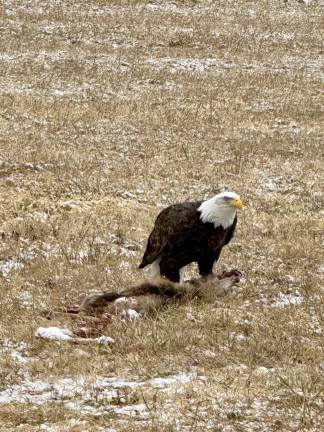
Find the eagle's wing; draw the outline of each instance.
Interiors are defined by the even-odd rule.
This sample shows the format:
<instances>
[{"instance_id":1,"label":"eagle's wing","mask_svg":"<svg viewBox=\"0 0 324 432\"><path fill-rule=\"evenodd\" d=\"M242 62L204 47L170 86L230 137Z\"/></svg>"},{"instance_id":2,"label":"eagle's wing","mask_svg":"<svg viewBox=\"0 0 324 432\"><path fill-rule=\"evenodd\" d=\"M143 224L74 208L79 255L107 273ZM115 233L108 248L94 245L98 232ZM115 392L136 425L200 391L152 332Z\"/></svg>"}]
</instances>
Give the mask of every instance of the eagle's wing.
<instances>
[{"instance_id":1,"label":"eagle's wing","mask_svg":"<svg viewBox=\"0 0 324 432\"><path fill-rule=\"evenodd\" d=\"M197 202L193 203L185 203L173 205L163 210L158 216L153 229L148 239L147 246L141 263L139 268L142 268L156 260L160 256L167 253L176 242L187 233L194 222L199 216L196 210L202 202Z\"/></svg>"}]
</instances>

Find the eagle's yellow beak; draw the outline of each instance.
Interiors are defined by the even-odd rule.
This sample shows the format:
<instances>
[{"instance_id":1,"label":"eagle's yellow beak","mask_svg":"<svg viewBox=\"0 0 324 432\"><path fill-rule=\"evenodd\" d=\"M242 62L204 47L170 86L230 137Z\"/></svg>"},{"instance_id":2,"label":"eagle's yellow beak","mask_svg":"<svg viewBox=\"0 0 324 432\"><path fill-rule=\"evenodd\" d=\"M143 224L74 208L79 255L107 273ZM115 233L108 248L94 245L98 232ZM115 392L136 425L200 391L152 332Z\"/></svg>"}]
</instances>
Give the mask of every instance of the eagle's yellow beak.
<instances>
[{"instance_id":1,"label":"eagle's yellow beak","mask_svg":"<svg viewBox=\"0 0 324 432\"><path fill-rule=\"evenodd\" d=\"M244 208L243 202L242 202L241 198L236 198L238 199L233 199L231 205L232 203L232 206L238 209L243 210Z\"/></svg>"}]
</instances>

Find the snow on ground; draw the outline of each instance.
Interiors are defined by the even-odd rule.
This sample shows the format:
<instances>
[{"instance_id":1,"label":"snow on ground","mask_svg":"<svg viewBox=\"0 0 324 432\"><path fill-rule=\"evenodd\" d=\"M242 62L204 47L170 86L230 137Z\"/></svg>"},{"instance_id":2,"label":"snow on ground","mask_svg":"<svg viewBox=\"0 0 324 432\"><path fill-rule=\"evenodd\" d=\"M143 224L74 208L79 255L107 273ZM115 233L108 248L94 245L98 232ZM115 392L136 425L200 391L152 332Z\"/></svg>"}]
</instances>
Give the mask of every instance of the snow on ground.
<instances>
[{"instance_id":1,"label":"snow on ground","mask_svg":"<svg viewBox=\"0 0 324 432\"><path fill-rule=\"evenodd\" d=\"M7 277L12 270L15 270L23 268L24 266L23 264L19 262L15 259L9 258L10 259L2 260L0 262L0 274L2 274L2 276Z\"/></svg>"},{"instance_id":2,"label":"snow on ground","mask_svg":"<svg viewBox=\"0 0 324 432\"><path fill-rule=\"evenodd\" d=\"M165 389L168 390L168 387L172 385L181 385L189 383L194 377L195 375L192 373L183 373L185 372L170 376L164 377L158 377L151 380L150 379L150 384L155 388Z\"/></svg>"},{"instance_id":3,"label":"snow on ground","mask_svg":"<svg viewBox=\"0 0 324 432\"><path fill-rule=\"evenodd\" d=\"M64 403L68 409L77 410L93 415L99 415L105 412L113 412L117 414L136 415L144 419L149 416L149 412L145 404L141 403L133 403L127 404L127 398L121 397L122 392L138 389L142 391L148 390L153 388L165 393L172 394L176 394L184 390L186 384L198 379L203 379L192 372L183 372L178 374L169 376L153 378L145 381L140 380L135 377L130 378L110 377L98 377L94 380L90 380L83 377L73 378L62 378L56 379L53 383L39 380L26 379L19 384L12 385L0 392L0 404L17 403L25 403L37 405L45 404L49 402ZM117 398L120 402L116 405Z\"/></svg>"},{"instance_id":4,"label":"snow on ground","mask_svg":"<svg viewBox=\"0 0 324 432\"><path fill-rule=\"evenodd\" d=\"M292 294L287 294L279 293L276 300L272 303L271 307L278 307L280 308L291 305L297 305L303 302L304 300L303 296Z\"/></svg>"},{"instance_id":5,"label":"snow on ground","mask_svg":"<svg viewBox=\"0 0 324 432\"><path fill-rule=\"evenodd\" d=\"M27 343L23 342L15 342L9 339L5 339L1 341L1 348L2 354L6 354L8 355L14 360L20 363L25 363L29 362L33 360L29 355L28 351L28 347Z\"/></svg>"}]
</instances>

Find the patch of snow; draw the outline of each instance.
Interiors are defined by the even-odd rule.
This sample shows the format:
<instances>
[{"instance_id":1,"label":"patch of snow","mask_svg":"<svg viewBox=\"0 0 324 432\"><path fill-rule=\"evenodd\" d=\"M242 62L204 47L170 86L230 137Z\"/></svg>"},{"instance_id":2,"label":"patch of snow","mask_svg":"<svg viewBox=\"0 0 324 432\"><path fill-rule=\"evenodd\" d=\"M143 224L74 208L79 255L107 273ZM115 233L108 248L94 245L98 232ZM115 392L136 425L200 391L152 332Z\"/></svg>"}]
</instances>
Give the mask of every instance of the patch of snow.
<instances>
[{"instance_id":1,"label":"patch of snow","mask_svg":"<svg viewBox=\"0 0 324 432\"><path fill-rule=\"evenodd\" d=\"M101 335L103 336L101 336L94 339L92 339L100 344L108 345L114 343L115 341L114 339L108 336Z\"/></svg>"},{"instance_id":2,"label":"patch of snow","mask_svg":"<svg viewBox=\"0 0 324 432\"><path fill-rule=\"evenodd\" d=\"M33 297L31 293L27 291L26 291L19 293L19 300L22 306L27 307L32 306L33 304Z\"/></svg>"},{"instance_id":3,"label":"patch of snow","mask_svg":"<svg viewBox=\"0 0 324 432\"><path fill-rule=\"evenodd\" d=\"M35 212L29 215L33 218L33 219L44 222L48 220L49 219L49 215L47 213L38 211L36 212Z\"/></svg>"},{"instance_id":4,"label":"patch of snow","mask_svg":"<svg viewBox=\"0 0 324 432\"><path fill-rule=\"evenodd\" d=\"M239 342L245 341L248 338L242 334L234 333L236 332L231 332L229 335L231 339L236 341Z\"/></svg>"},{"instance_id":5,"label":"patch of snow","mask_svg":"<svg viewBox=\"0 0 324 432\"><path fill-rule=\"evenodd\" d=\"M191 312L187 312L186 316L186 320L187 319L191 321L196 321L196 319L192 313Z\"/></svg>"},{"instance_id":6,"label":"patch of snow","mask_svg":"<svg viewBox=\"0 0 324 432\"><path fill-rule=\"evenodd\" d=\"M217 357L217 354L215 352L208 350L204 350L203 353L207 358L212 359Z\"/></svg>"},{"instance_id":7,"label":"patch of snow","mask_svg":"<svg viewBox=\"0 0 324 432\"><path fill-rule=\"evenodd\" d=\"M89 251L86 249L80 249L77 255L78 255L78 259L83 260L81 259L85 259L89 257Z\"/></svg>"},{"instance_id":8,"label":"patch of snow","mask_svg":"<svg viewBox=\"0 0 324 432\"><path fill-rule=\"evenodd\" d=\"M303 296L298 295L294 294L287 294L279 293L277 298L275 302L270 306L274 307L278 307L280 308L291 305L297 305L303 302L304 300Z\"/></svg>"},{"instance_id":9,"label":"patch of snow","mask_svg":"<svg viewBox=\"0 0 324 432\"><path fill-rule=\"evenodd\" d=\"M248 108L249 111L259 113L268 111L272 109L273 109L273 105L267 101L256 101L252 103Z\"/></svg>"},{"instance_id":10,"label":"patch of snow","mask_svg":"<svg viewBox=\"0 0 324 432\"><path fill-rule=\"evenodd\" d=\"M97 379L95 384L95 388L99 388L103 389L108 388L112 388L116 389L121 388L128 387L132 389L140 387L144 385L144 382L136 380L136 378L130 379L126 379L118 377L111 377L105 378L107 377L103 378L99 378Z\"/></svg>"},{"instance_id":11,"label":"patch of snow","mask_svg":"<svg viewBox=\"0 0 324 432\"><path fill-rule=\"evenodd\" d=\"M295 34L293 33L284 32L280 31L281 32L272 32L270 37L277 41L290 41L294 39L295 38Z\"/></svg>"},{"instance_id":12,"label":"patch of snow","mask_svg":"<svg viewBox=\"0 0 324 432\"><path fill-rule=\"evenodd\" d=\"M132 250L128 250L130 249L124 247L120 247L119 255L122 256L129 257L137 255L135 254L137 253ZM129 266L128 263L125 264L127 264L126 268L130 267Z\"/></svg>"},{"instance_id":13,"label":"patch of snow","mask_svg":"<svg viewBox=\"0 0 324 432\"><path fill-rule=\"evenodd\" d=\"M187 8L181 7L183 8L178 7L177 5L172 3L164 4L158 4L149 2L146 6L147 9L153 11L165 12L169 12L181 14L187 14L188 12Z\"/></svg>"},{"instance_id":14,"label":"patch of snow","mask_svg":"<svg viewBox=\"0 0 324 432\"><path fill-rule=\"evenodd\" d=\"M47 383L39 381L27 381L22 384L18 385L14 385L5 390L0 392L0 403L7 403L16 402L27 403L30 401L33 403L39 404L47 402L51 397L47 394L51 391L51 386Z\"/></svg>"},{"instance_id":15,"label":"patch of snow","mask_svg":"<svg viewBox=\"0 0 324 432\"><path fill-rule=\"evenodd\" d=\"M251 324L251 321L247 319L239 319L241 320L236 320L235 323L240 325L247 326Z\"/></svg>"},{"instance_id":16,"label":"patch of snow","mask_svg":"<svg viewBox=\"0 0 324 432\"><path fill-rule=\"evenodd\" d=\"M270 370L268 368L264 367L260 366L262 367L258 367L257 371L261 374L264 375L269 374Z\"/></svg>"},{"instance_id":17,"label":"patch of snow","mask_svg":"<svg viewBox=\"0 0 324 432\"><path fill-rule=\"evenodd\" d=\"M144 404L135 404L133 405L128 405L121 407L116 408L115 407L114 412L118 414L124 414L133 416L137 416L141 415L141 418L145 417L146 419L149 415L146 405Z\"/></svg>"},{"instance_id":18,"label":"patch of snow","mask_svg":"<svg viewBox=\"0 0 324 432\"><path fill-rule=\"evenodd\" d=\"M50 402L64 403L67 408L95 415L99 415L104 412L113 412L120 414L134 415L143 417L147 410L145 404L133 404L122 406L116 406L113 400L120 396L119 389L127 388L132 389L140 387L149 388L157 388L163 391L174 389L178 391L180 386L186 384L196 376L192 373L179 373L179 374L167 377L156 378L146 381L142 381L134 379L126 379L118 377L99 377L93 382L82 377L76 378L58 378L53 383L37 380L32 381L28 378L19 384L12 385L6 389L0 392L0 403L28 403L36 405L41 405ZM97 405L94 403L89 404L86 402L95 400L99 403ZM112 401L111 405L108 401Z\"/></svg>"},{"instance_id":19,"label":"patch of snow","mask_svg":"<svg viewBox=\"0 0 324 432\"><path fill-rule=\"evenodd\" d=\"M100 237L96 237L93 242L94 245L101 246L106 246L107 244L108 243L101 238Z\"/></svg>"},{"instance_id":20,"label":"patch of snow","mask_svg":"<svg viewBox=\"0 0 324 432\"><path fill-rule=\"evenodd\" d=\"M17 351L12 351L10 354L13 359L14 360L21 363L27 363L31 360L27 357L26 357L19 352Z\"/></svg>"},{"instance_id":21,"label":"patch of snow","mask_svg":"<svg viewBox=\"0 0 324 432\"><path fill-rule=\"evenodd\" d=\"M247 338L247 337L241 334L237 334L236 336L235 334L235 340L239 342L245 341Z\"/></svg>"},{"instance_id":22,"label":"patch of snow","mask_svg":"<svg viewBox=\"0 0 324 432\"><path fill-rule=\"evenodd\" d=\"M7 277L12 270L18 270L23 268L24 266L23 264L19 262L16 259L10 258L9 259L0 261L0 274L1 274L5 277Z\"/></svg>"},{"instance_id":23,"label":"patch of snow","mask_svg":"<svg viewBox=\"0 0 324 432\"><path fill-rule=\"evenodd\" d=\"M159 58L157 59L151 59L147 60L147 63L158 68L159 69L163 69L164 67L168 67L172 73L179 71L188 71L203 72L212 68L225 69L231 69L236 65L212 58L195 59L191 58L176 58L178 59L170 58Z\"/></svg>"},{"instance_id":24,"label":"patch of snow","mask_svg":"<svg viewBox=\"0 0 324 432\"><path fill-rule=\"evenodd\" d=\"M191 381L195 375L196 374L190 373L182 373L175 375L171 376L154 378L150 380L150 383L153 387L158 388L165 388L173 384L185 384Z\"/></svg>"},{"instance_id":25,"label":"patch of snow","mask_svg":"<svg viewBox=\"0 0 324 432\"><path fill-rule=\"evenodd\" d=\"M11 356L12 359L21 363L26 363L32 360L29 356L28 358L27 344L24 342L16 342L12 340L8 339L4 339L2 342L2 346L3 352Z\"/></svg>"},{"instance_id":26,"label":"patch of snow","mask_svg":"<svg viewBox=\"0 0 324 432\"><path fill-rule=\"evenodd\" d=\"M263 187L271 191L276 191L277 189L277 185L275 183L274 179L268 178L270 179L265 180L263 184Z\"/></svg>"}]
</instances>

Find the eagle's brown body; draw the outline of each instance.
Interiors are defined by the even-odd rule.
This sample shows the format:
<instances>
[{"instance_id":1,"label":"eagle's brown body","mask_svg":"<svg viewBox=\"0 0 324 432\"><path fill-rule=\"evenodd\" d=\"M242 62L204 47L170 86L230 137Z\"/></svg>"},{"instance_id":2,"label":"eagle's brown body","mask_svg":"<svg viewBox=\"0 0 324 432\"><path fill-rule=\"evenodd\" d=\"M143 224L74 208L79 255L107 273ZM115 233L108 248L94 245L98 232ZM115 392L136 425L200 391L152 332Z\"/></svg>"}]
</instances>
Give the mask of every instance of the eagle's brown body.
<instances>
[{"instance_id":1,"label":"eagle's brown body","mask_svg":"<svg viewBox=\"0 0 324 432\"><path fill-rule=\"evenodd\" d=\"M156 220L154 227L149 237L144 255L139 268L142 268L157 261L160 269L160 275L165 277L174 282L179 282L180 278L180 269L192 262L198 262L200 276L208 276L212 271L213 265L218 259L222 249L231 239L234 233L237 221L236 214L232 224L228 227L224 229L221 225L216 227L213 223L205 222L201 221L201 212L198 210L202 203L202 200L197 202L190 202L173 205L161 211Z\"/></svg>"}]
</instances>

